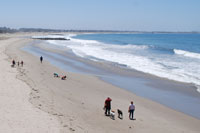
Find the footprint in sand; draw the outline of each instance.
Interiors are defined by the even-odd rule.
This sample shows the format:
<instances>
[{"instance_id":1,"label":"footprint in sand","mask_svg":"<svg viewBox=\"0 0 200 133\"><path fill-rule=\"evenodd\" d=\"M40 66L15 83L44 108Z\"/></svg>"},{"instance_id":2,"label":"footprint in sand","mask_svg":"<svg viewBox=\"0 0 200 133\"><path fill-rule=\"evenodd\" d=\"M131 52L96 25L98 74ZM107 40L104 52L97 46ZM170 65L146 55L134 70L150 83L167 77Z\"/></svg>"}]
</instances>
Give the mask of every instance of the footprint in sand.
<instances>
[{"instance_id":1,"label":"footprint in sand","mask_svg":"<svg viewBox=\"0 0 200 133\"><path fill-rule=\"evenodd\" d=\"M68 127L68 125L64 125L63 127Z\"/></svg>"},{"instance_id":2,"label":"footprint in sand","mask_svg":"<svg viewBox=\"0 0 200 133\"><path fill-rule=\"evenodd\" d=\"M72 131L74 131L76 130L72 128L68 128Z\"/></svg>"}]
</instances>

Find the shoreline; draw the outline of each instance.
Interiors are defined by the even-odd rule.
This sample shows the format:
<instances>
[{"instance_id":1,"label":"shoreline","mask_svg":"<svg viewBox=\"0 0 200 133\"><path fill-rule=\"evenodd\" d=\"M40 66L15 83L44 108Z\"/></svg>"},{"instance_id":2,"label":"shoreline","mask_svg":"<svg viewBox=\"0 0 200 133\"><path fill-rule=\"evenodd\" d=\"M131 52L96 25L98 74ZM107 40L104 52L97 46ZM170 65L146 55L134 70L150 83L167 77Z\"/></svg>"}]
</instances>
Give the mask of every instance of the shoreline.
<instances>
[{"instance_id":1,"label":"shoreline","mask_svg":"<svg viewBox=\"0 0 200 133\"><path fill-rule=\"evenodd\" d=\"M53 65L58 67L67 72L67 71L75 73L84 74L97 77L104 82L108 83L137 95L156 102L168 107L177 111L182 112L193 117L200 119L200 113L195 110L200 110L199 106L200 94L196 90L195 86L191 84L174 81L137 71L137 70L124 69L117 65L107 62L95 62L85 59L80 58L73 54L74 53L67 52L67 49L58 49L42 41L38 41L31 43L30 47L30 51L27 45L24 50L36 56L40 56L36 54L44 54L49 62ZM189 108L185 108L186 105Z\"/></svg>"},{"instance_id":2,"label":"shoreline","mask_svg":"<svg viewBox=\"0 0 200 133\"><path fill-rule=\"evenodd\" d=\"M200 94L200 85L198 81L196 81L190 80L190 81L183 79L185 80L181 79L182 80L178 79L182 76L180 76L176 78L164 75L161 74L161 75L151 71L151 72L146 71L146 72L142 70L134 68L135 67L127 67L127 69L131 69L138 72L142 73L146 75L149 75L153 77L157 77L166 80L164 79L169 80L175 82L187 84L191 84L192 85L196 88L197 92L199 92ZM72 36L68 36L72 39L76 39L76 41L94 41L95 44L96 42L105 44L110 43L105 41L104 41L96 39L97 40L93 39L95 38L91 39L82 37L80 36L85 34L76 34ZM191 54L196 54L198 53L186 51L177 49L173 49L174 53L179 55L183 55L179 53L181 52L175 52L177 51L186 52L190 54L193 53ZM194 57L195 55L192 56L185 56L188 57ZM75 56L79 56L78 54ZM122 65L124 64L120 64L118 65ZM94 33L93 33L94 35L96 34ZM197 57L195 58L199 59ZM199 55L196 55L196 57L197 56ZM145 34L144 32L143 34ZM113 44L115 44L114 42ZM97 58L99 58L98 56ZM105 60L107 60L106 58ZM126 66L125 64L124 66Z\"/></svg>"},{"instance_id":3,"label":"shoreline","mask_svg":"<svg viewBox=\"0 0 200 133\"><path fill-rule=\"evenodd\" d=\"M139 97L134 94L132 94L127 91L109 84L105 83L97 78L93 76L73 73L64 71L52 65L46 61L42 64L39 62L38 58L32 55L20 50L20 48L24 44L12 45L7 48L7 53L12 56L22 57L25 63L24 68L25 77L20 77L27 82L30 86L34 86L39 91L32 90L30 97L30 101L34 106L38 107L42 110L56 116L61 120L61 124L66 131L74 131L79 132L83 131L90 132L131 132L133 131L140 132L199 132L200 130L199 126L200 120L191 117L184 114L165 107L164 106L146 99ZM102 109L104 100L109 95L113 100L112 105L113 109L121 108L125 114L123 120L117 119L114 121L103 115L103 111ZM128 120L128 115L126 112L128 105L131 100L134 100L136 104L136 121L132 121ZM66 81L62 81L53 77L53 72L65 74L70 77ZM18 39L22 39L31 41L31 39L23 38ZM33 98L39 96L41 98Z\"/></svg>"},{"instance_id":4,"label":"shoreline","mask_svg":"<svg viewBox=\"0 0 200 133\"><path fill-rule=\"evenodd\" d=\"M150 73L146 73L142 71L137 70L133 68L130 68L122 64L120 64L113 62L106 61L102 60L102 62L100 61L94 61L94 64L93 62L92 64L93 60L88 59L86 58L82 59L78 59L79 57L72 52L67 48L61 49L64 47L60 46L54 46L48 45L50 46L44 46L49 44L46 42L38 41L37 43L33 42L30 44L34 44L38 43L38 45L34 45L37 47L42 50L47 50L45 51L49 52L47 51L59 54L64 54L62 53L67 52L71 54L73 55L71 56L75 56L78 58L74 58L80 60L78 61L82 61L84 62L95 66L96 68L99 65L103 64L101 63L106 63L108 65L118 66L118 68L121 68L125 70L126 71L128 71L127 74L131 71L135 72L136 73L138 74L136 75L144 75L141 77L146 77L156 79L166 80L170 82L178 83L179 84L183 84L191 86L197 90L198 90L198 89L197 85L193 83L189 83L168 78L158 76ZM77 34L71 33L75 35L84 34L89 34L87 33L75 33ZM94 33L88 33L91 34L96 34ZM60 35L65 35L64 33ZM38 46L41 44L43 46ZM56 48L56 47L60 47L61 48ZM29 43L28 45L30 45ZM122 74L121 72L120 74ZM59 52L60 51L62 52Z\"/></svg>"}]
</instances>

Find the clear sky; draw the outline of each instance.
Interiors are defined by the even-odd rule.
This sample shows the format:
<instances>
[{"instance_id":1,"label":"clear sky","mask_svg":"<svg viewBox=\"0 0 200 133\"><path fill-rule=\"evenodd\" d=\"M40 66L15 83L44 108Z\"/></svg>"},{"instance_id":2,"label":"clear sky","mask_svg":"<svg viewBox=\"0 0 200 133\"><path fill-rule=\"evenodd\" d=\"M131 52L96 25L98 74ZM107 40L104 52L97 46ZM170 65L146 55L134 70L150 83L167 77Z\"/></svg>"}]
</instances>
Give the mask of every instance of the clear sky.
<instances>
[{"instance_id":1,"label":"clear sky","mask_svg":"<svg viewBox=\"0 0 200 133\"><path fill-rule=\"evenodd\" d=\"M108 30L128 30L151 31L200 31L200 0L0 0L0 27L5 26L13 28L20 28L24 27L29 28L41 28L64 29L80 29L85 30L89 29Z\"/></svg>"}]
</instances>

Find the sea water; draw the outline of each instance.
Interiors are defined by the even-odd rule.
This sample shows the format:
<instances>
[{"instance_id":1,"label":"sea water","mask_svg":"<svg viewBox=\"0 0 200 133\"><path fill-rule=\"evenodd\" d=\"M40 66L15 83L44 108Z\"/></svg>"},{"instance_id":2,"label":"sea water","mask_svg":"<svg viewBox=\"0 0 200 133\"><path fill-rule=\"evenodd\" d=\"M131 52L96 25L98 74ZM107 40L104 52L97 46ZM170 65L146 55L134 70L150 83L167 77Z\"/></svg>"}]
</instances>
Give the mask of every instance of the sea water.
<instances>
[{"instance_id":1,"label":"sea water","mask_svg":"<svg viewBox=\"0 0 200 133\"><path fill-rule=\"evenodd\" d=\"M115 66L120 63L120 69L126 68L140 71L169 79L193 84L197 87L199 86L200 64L199 53L200 34L81 34L79 35L62 35L60 36L71 40L69 41L50 40L42 42L45 46L64 50L69 50L82 59L97 61L105 61L105 63L112 62ZM161 85L159 89L154 86L150 86L151 82L146 79L126 76L115 73L108 73L105 71L80 61L75 58L61 55L43 50L34 46L34 44L25 46L23 49L38 56L43 56L54 65L55 65L65 70L80 73L93 74L99 77L103 80L107 82L132 92L139 96L147 98L167 106L173 109L180 111L197 118L200 119L200 94L192 87L184 87L185 84L174 85L173 82L165 86L165 83ZM160 82L158 79L152 82ZM51 35L47 37L56 37ZM34 42L37 44L40 42Z\"/></svg>"},{"instance_id":2,"label":"sea water","mask_svg":"<svg viewBox=\"0 0 200 133\"><path fill-rule=\"evenodd\" d=\"M194 84L200 93L200 34L153 34L147 33L145 34L84 34L67 36L73 43L65 45L65 43L58 42L54 41L49 41L49 43L63 46L69 48L78 56L89 59L97 61L102 60L113 62L126 66L129 68L133 69L154 75L160 77L182 82Z\"/></svg>"}]
</instances>

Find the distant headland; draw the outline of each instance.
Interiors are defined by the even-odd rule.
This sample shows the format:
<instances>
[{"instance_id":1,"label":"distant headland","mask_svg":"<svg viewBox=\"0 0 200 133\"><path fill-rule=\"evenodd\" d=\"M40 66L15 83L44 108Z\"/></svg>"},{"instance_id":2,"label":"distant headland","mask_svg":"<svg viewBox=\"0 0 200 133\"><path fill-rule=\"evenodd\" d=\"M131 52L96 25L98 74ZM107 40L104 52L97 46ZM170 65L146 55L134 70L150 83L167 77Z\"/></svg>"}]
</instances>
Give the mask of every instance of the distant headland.
<instances>
[{"instance_id":1,"label":"distant headland","mask_svg":"<svg viewBox=\"0 0 200 133\"><path fill-rule=\"evenodd\" d=\"M199 31L192 31L188 32L180 31L182 32L176 31L177 32L172 31L174 32L168 31L133 31L129 30L131 31L125 30L77 30L69 29L71 30L59 29L52 29L36 28L21 28L17 29L5 27L0 27L0 33L8 33L25 32L50 32L54 33L69 32L77 32L81 33L79 32L86 33L146 33L155 34L162 33L160 34L169 33L181 33L185 34L189 33L198 34L200 33Z\"/></svg>"}]
</instances>

